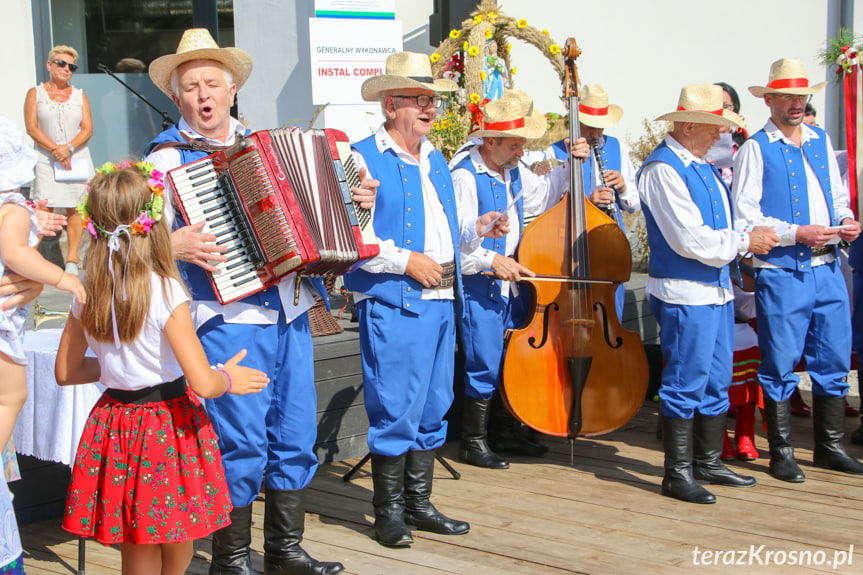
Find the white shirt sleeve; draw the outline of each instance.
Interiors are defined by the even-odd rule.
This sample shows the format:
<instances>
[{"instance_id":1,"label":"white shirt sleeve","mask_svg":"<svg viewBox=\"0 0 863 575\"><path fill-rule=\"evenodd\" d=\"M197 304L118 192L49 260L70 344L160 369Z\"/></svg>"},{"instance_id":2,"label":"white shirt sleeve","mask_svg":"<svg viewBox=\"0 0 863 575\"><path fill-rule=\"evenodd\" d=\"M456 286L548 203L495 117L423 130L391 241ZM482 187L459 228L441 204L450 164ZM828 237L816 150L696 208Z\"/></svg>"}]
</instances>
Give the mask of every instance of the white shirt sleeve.
<instances>
[{"instance_id":1,"label":"white shirt sleeve","mask_svg":"<svg viewBox=\"0 0 863 575\"><path fill-rule=\"evenodd\" d=\"M641 203L649 209L664 238L676 253L684 257L694 259L706 265L719 268L734 260L739 252L748 250L748 234L741 234L731 229L715 230L703 223L703 218L698 208L693 201L684 181L672 167L662 162L653 162L643 170L639 183Z\"/></svg>"},{"instance_id":2,"label":"white shirt sleeve","mask_svg":"<svg viewBox=\"0 0 863 575\"><path fill-rule=\"evenodd\" d=\"M828 159L829 175L831 182L831 191L833 199L834 215L839 223L846 218L856 219L850 206L850 195L845 181L842 176L836 157L835 153L832 153L833 148L831 138L825 133L827 139Z\"/></svg>"},{"instance_id":3,"label":"white shirt sleeve","mask_svg":"<svg viewBox=\"0 0 863 575\"><path fill-rule=\"evenodd\" d=\"M627 189L622 193L618 195L618 203L624 210L630 213L636 212L640 210L640 203L638 190L636 180L636 171L632 162L629 148L623 141L618 139L620 145L621 163L621 173Z\"/></svg>"},{"instance_id":4,"label":"white shirt sleeve","mask_svg":"<svg viewBox=\"0 0 863 575\"><path fill-rule=\"evenodd\" d=\"M471 225L475 227L475 223L478 216L478 204L476 180L468 170L462 168L453 170L452 175L459 217L460 228L464 230ZM464 275L476 274L485 269L490 269L495 253L482 247L481 242L476 242L477 246L462 241L461 250L461 270Z\"/></svg>"}]
</instances>

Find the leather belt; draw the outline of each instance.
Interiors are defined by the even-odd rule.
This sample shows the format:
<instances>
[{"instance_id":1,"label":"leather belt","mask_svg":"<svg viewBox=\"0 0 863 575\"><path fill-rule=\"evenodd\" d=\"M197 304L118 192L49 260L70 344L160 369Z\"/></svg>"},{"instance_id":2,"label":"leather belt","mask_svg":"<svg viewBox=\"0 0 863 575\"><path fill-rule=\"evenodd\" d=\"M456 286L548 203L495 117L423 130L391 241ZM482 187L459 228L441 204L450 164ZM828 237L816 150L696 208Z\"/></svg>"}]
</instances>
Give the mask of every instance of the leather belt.
<instances>
[{"instance_id":1,"label":"leather belt","mask_svg":"<svg viewBox=\"0 0 863 575\"><path fill-rule=\"evenodd\" d=\"M825 246L813 248L811 250L811 257L818 257L834 253L834 246Z\"/></svg>"},{"instance_id":2,"label":"leather belt","mask_svg":"<svg viewBox=\"0 0 863 575\"><path fill-rule=\"evenodd\" d=\"M442 264L442 276L439 284L425 289L445 289L453 287L455 278L455 260Z\"/></svg>"},{"instance_id":3,"label":"leather belt","mask_svg":"<svg viewBox=\"0 0 863 575\"><path fill-rule=\"evenodd\" d=\"M173 381L146 388L139 390L127 390L108 388L105 393L117 401L123 403L140 405L148 403L167 401L173 399L186 395L186 384L185 379L182 375L181 377Z\"/></svg>"}]
</instances>

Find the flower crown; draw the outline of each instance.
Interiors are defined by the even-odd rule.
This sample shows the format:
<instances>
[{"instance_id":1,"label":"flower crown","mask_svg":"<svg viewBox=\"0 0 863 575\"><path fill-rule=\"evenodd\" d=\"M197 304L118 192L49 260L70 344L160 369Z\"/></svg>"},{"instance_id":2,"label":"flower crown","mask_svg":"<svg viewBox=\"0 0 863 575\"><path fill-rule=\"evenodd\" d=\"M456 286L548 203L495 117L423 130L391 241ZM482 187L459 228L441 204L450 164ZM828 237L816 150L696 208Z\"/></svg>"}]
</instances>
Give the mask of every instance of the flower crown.
<instances>
[{"instance_id":1,"label":"flower crown","mask_svg":"<svg viewBox=\"0 0 863 575\"><path fill-rule=\"evenodd\" d=\"M152 193L150 200L139 215L131 224L118 226L114 231L109 231L95 224L87 211L88 195L84 196L77 209L82 218L82 226L94 237L102 236L108 238L115 237L121 232L144 235L149 232L154 223L161 219L164 205L164 175L154 168L154 164L141 161L134 163L125 160L122 164L118 165L108 162L96 169L96 175L88 184L88 192L93 181L105 174L111 173L118 170L133 167L147 179L147 184Z\"/></svg>"}]
</instances>

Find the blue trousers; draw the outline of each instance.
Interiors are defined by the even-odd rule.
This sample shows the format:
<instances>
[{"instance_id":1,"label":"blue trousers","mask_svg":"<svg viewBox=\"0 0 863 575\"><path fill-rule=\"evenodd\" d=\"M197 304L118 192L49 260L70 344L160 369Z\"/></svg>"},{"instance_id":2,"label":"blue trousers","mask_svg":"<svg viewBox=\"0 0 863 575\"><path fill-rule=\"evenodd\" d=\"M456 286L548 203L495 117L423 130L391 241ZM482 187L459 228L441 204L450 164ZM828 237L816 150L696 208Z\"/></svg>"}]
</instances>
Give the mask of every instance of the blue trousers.
<instances>
[{"instance_id":1,"label":"blue trousers","mask_svg":"<svg viewBox=\"0 0 863 575\"><path fill-rule=\"evenodd\" d=\"M859 270L853 270L852 274L853 296L852 329L852 347L861 355L863 355L863 269Z\"/></svg>"},{"instance_id":2,"label":"blue trousers","mask_svg":"<svg viewBox=\"0 0 863 575\"><path fill-rule=\"evenodd\" d=\"M424 301L425 310L418 317L374 298L368 298L357 303L363 375L365 406L369 420L368 443L371 453L395 457L411 450L428 450L440 447L445 442L447 423L443 420L453 400L453 382L455 339L455 316L453 300Z\"/></svg>"},{"instance_id":3,"label":"blue trousers","mask_svg":"<svg viewBox=\"0 0 863 575\"><path fill-rule=\"evenodd\" d=\"M242 507L251 504L259 493L264 472L267 486L279 490L300 489L309 485L319 462L313 450L317 435L316 416L317 399L313 371L313 348L307 313L286 324L284 315L280 314L280 323L272 325L227 324L220 316L212 319L199 328L198 334L211 363L224 362L244 348L249 352L240 365L265 371L270 379L269 385L260 393L240 396L226 394L218 398L206 400L208 413L218 436L227 481L234 506Z\"/></svg>"},{"instance_id":4,"label":"blue trousers","mask_svg":"<svg viewBox=\"0 0 863 575\"><path fill-rule=\"evenodd\" d=\"M464 312L459 319L461 343L465 356L465 395L475 399L490 399L500 385L500 374L502 363L505 331L514 327L516 322L520 321L518 310L518 302L524 297L492 300L486 297L474 295L465 289Z\"/></svg>"},{"instance_id":5,"label":"blue trousers","mask_svg":"<svg viewBox=\"0 0 863 575\"><path fill-rule=\"evenodd\" d=\"M793 371L802 356L811 379L813 394L823 396L845 396L848 386L844 379L850 370L851 343L850 313L847 289L838 261L831 264L819 265L804 272L780 268L760 268L756 270L755 283L757 328L761 360L758 377L765 395L778 402L789 399L800 380Z\"/></svg>"},{"instance_id":6,"label":"blue trousers","mask_svg":"<svg viewBox=\"0 0 863 575\"><path fill-rule=\"evenodd\" d=\"M733 372L734 322L733 301L722 305L685 305L671 304L650 296L649 305L660 326L660 344L665 364L659 394L663 416L683 418L692 418L697 410L701 415L716 416L725 413L729 406L728 394Z\"/></svg>"}]
</instances>

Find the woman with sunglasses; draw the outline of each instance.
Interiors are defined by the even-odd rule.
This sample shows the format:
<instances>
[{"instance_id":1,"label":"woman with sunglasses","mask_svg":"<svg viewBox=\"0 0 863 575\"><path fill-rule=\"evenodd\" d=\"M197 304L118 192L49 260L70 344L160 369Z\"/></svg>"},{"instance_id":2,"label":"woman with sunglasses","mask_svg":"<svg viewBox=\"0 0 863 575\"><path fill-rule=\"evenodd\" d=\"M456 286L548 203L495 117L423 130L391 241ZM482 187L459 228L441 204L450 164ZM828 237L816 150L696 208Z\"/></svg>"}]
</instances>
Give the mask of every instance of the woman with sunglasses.
<instances>
[{"instance_id":1,"label":"woman with sunglasses","mask_svg":"<svg viewBox=\"0 0 863 575\"><path fill-rule=\"evenodd\" d=\"M92 123L89 102L81 89L73 87L70 83L73 74L77 69L78 52L72 47L58 45L49 52L47 66L50 76L49 80L29 90L25 102L25 119L27 132L35 142L39 157L36 169L36 176L31 196L36 201L47 199L48 209L65 210L68 220L68 252L65 268L66 273L78 274L78 251L82 235L81 219L75 208L86 190L87 181L95 174L87 143L92 135ZM59 235L42 242L40 251L50 260L62 265L62 257L59 253Z\"/></svg>"}]
</instances>

